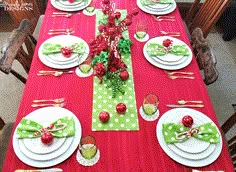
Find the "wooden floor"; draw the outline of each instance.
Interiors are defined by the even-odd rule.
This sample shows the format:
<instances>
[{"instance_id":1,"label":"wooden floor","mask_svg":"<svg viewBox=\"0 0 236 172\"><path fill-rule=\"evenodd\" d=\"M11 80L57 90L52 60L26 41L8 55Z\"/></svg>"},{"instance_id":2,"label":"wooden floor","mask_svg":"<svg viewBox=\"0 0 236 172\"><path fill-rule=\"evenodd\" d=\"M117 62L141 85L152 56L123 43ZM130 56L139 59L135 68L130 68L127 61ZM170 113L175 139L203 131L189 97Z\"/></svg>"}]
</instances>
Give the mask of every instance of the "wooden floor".
<instances>
[{"instance_id":1,"label":"wooden floor","mask_svg":"<svg viewBox=\"0 0 236 172\"><path fill-rule=\"evenodd\" d=\"M0 7L0 32L10 32L15 28L19 26L15 26L12 19L11 18L7 11L5 11L3 7Z\"/></svg>"}]
</instances>

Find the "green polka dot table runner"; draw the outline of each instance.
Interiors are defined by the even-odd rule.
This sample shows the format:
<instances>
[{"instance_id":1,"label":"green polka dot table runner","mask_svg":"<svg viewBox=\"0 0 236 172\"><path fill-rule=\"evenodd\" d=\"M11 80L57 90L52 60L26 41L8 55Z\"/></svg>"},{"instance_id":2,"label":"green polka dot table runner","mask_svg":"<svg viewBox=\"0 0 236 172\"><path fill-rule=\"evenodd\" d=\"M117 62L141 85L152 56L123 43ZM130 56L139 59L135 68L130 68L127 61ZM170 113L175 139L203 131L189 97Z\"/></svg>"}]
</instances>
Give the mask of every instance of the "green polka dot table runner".
<instances>
[{"instance_id":1,"label":"green polka dot table runner","mask_svg":"<svg viewBox=\"0 0 236 172\"><path fill-rule=\"evenodd\" d=\"M123 86L125 92L124 94L118 93L114 99L112 96L112 89L107 87L106 81L99 85L99 79L96 77L94 77L93 103L92 120L92 131L109 131L113 130L118 131L124 130L123 131L139 130L138 116L137 112L135 95L133 77L132 67L131 54L126 54L121 56L122 60L124 61L127 66L127 70L129 74L129 78ZM108 122L102 123L99 119L99 112L106 111L110 113L110 118ZM101 10L97 10L96 17L96 33L99 33L97 29L98 25L104 20L104 15ZM116 112L116 105L119 103L124 103L127 108L125 115L121 115ZM121 20L126 17L127 11L125 10L119 10L121 13ZM128 30L123 33L124 38L128 39L129 37Z\"/></svg>"}]
</instances>

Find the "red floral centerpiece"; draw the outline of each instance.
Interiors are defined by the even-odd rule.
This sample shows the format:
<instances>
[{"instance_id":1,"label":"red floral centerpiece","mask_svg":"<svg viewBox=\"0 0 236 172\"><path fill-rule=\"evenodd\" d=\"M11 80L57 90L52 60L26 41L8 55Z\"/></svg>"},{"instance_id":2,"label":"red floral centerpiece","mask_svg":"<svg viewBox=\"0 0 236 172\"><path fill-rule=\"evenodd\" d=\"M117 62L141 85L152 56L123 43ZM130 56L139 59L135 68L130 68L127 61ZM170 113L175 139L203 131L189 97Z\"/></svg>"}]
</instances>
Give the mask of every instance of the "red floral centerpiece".
<instances>
[{"instance_id":1,"label":"red floral centerpiece","mask_svg":"<svg viewBox=\"0 0 236 172\"><path fill-rule=\"evenodd\" d=\"M129 78L129 74L127 70L127 66L124 62L121 57L121 53L130 53L130 46L132 43L129 39L125 39L121 34L128 29L126 28L131 25L133 16L137 15L139 11L135 9L122 20L120 20L122 14L118 11L115 11L114 4L109 0L102 0L101 4L103 13L106 17L106 21L98 26L99 35L96 36L94 40L91 40L89 44L90 48L90 55L93 59L92 64L95 72L95 76L99 78L100 85L105 79L111 81L108 87L112 87L113 94L112 97L116 96L117 92L124 94L124 90L122 88L123 83Z\"/></svg>"}]
</instances>

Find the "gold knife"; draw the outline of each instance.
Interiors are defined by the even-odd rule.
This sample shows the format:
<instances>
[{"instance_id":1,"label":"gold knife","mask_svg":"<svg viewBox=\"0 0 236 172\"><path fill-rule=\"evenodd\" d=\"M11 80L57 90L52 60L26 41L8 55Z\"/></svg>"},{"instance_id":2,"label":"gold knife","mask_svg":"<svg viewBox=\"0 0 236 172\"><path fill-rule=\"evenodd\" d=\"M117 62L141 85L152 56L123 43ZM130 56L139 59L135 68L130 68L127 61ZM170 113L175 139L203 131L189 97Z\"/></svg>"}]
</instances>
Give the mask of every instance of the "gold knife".
<instances>
[{"instance_id":1,"label":"gold knife","mask_svg":"<svg viewBox=\"0 0 236 172\"><path fill-rule=\"evenodd\" d=\"M168 107L175 108L189 107L192 107L201 108L205 106L203 104L199 104L187 105L180 105L170 104L165 105Z\"/></svg>"},{"instance_id":2,"label":"gold knife","mask_svg":"<svg viewBox=\"0 0 236 172\"><path fill-rule=\"evenodd\" d=\"M18 169L14 171L16 172L63 172L63 170L59 168L50 168L48 169L40 169L30 170Z\"/></svg>"}]
</instances>

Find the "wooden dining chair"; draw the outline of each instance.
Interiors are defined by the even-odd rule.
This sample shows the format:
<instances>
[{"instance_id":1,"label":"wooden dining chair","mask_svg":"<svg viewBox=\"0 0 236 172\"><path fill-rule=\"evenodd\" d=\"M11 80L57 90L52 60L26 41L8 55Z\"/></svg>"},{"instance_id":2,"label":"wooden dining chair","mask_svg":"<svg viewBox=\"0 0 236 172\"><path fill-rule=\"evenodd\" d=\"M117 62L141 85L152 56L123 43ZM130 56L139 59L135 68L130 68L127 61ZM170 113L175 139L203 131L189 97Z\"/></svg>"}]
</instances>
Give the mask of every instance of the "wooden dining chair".
<instances>
[{"instance_id":1,"label":"wooden dining chair","mask_svg":"<svg viewBox=\"0 0 236 172\"><path fill-rule=\"evenodd\" d=\"M194 29L191 35L191 42L194 53L197 59L197 62L200 69L203 69L204 73L204 81L206 85L207 85L211 84L217 80L219 73L217 69L216 68L216 64L217 62L215 57L211 49L211 47L209 41L205 38L203 37L203 33L201 29L199 28L195 28L197 29Z\"/></svg>"},{"instance_id":2,"label":"wooden dining chair","mask_svg":"<svg viewBox=\"0 0 236 172\"><path fill-rule=\"evenodd\" d=\"M202 0L194 0L194 1L186 15L185 21L190 34L195 28L199 27L202 29L203 35L206 38L210 31L214 25L218 20L230 2L232 0L205 0L204 3L199 2Z\"/></svg>"},{"instance_id":3,"label":"wooden dining chair","mask_svg":"<svg viewBox=\"0 0 236 172\"><path fill-rule=\"evenodd\" d=\"M37 42L35 38L30 34L30 23L28 19L23 19L18 29L13 30L10 36L7 41L6 45L1 49L2 56L0 59L0 70L5 73L7 74L11 73L17 78L24 83L26 83L26 78L24 77L12 68L12 63L13 65L14 60L18 60L23 67L27 73L29 72L34 52L34 48L35 48Z\"/></svg>"},{"instance_id":4,"label":"wooden dining chair","mask_svg":"<svg viewBox=\"0 0 236 172\"><path fill-rule=\"evenodd\" d=\"M1 117L0 118L0 172L3 165L6 153L10 139L11 134L14 124L15 123L5 123Z\"/></svg>"},{"instance_id":5,"label":"wooden dining chair","mask_svg":"<svg viewBox=\"0 0 236 172\"><path fill-rule=\"evenodd\" d=\"M234 167L236 170L236 137L235 132L236 134L236 112L231 116L230 116L226 121L221 127L222 130L225 135L231 131L231 132L235 134L231 134L233 135L230 139L226 139L227 141L228 148L231 158L233 162Z\"/></svg>"}]
</instances>

